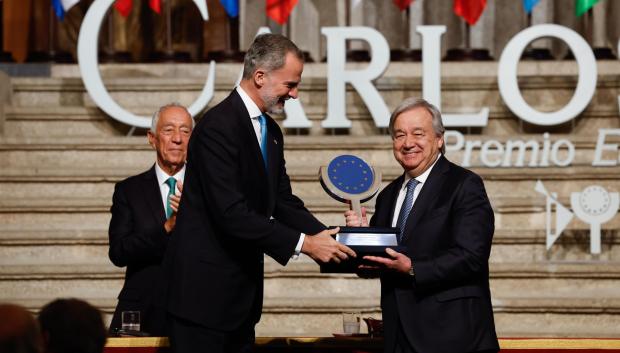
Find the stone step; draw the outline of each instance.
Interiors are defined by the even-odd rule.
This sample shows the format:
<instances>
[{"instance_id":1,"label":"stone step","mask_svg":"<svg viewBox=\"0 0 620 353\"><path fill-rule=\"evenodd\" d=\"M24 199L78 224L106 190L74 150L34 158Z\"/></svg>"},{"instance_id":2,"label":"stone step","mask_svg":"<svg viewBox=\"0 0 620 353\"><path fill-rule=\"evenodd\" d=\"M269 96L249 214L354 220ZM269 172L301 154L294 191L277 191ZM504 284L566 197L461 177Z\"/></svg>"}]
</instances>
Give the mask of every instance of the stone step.
<instances>
[{"instance_id":1,"label":"stone step","mask_svg":"<svg viewBox=\"0 0 620 353\"><path fill-rule=\"evenodd\" d=\"M7 221L12 220L17 221L24 216L32 215L43 219L48 213L51 222L53 215L71 217L92 216L99 215L105 219L109 219L109 211L111 204L111 194L100 197L83 197L27 198L1 199L0 204L0 217ZM498 196L490 195L489 197L494 210L497 228L535 229L545 229L545 199L541 196ZM310 211L318 216L335 217L341 217L347 206L330 198L321 190L317 188L313 194L303 198L306 206ZM618 223L613 219L604 225L603 229L613 229ZM559 197L559 201L567 207L571 206L568 196ZM524 217L530 217L530 224L521 226L517 223ZM366 204L369 213L373 212L373 202ZM569 224L569 229L573 228Z\"/></svg>"},{"instance_id":2,"label":"stone step","mask_svg":"<svg viewBox=\"0 0 620 353\"><path fill-rule=\"evenodd\" d=\"M620 333L617 329L620 324L620 303L619 299L600 301L594 301L590 298L565 297L556 299L540 298L518 298L497 300L493 300L497 334L502 337L539 337L558 336L557 331L568 337L620 337ZM339 298L330 297L308 298L280 297L266 297L264 301L263 315L257 329L257 336L329 336L333 333L341 332L342 312L358 312L363 317L381 318L378 298L367 298L356 296ZM35 312L54 298L39 298L5 297L6 301L21 304ZM97 297L84 298L101 309L105 314L108 323L117 300Z\"/></svg>"},{"instance_id":3,"label":"stone step","mask_svg":"<svg viewBox=\"0 0 620 353\"><path fill-rule=\"evenodd\" d=\"M124 136L129 132L129 127L117 122L95 107L65 106L9 106L5 107L6 119L4 126L4 136L8 137L33 139L34 138L90 138ZM595 136L590 139L595 142L598 128L619 128L620 124L617 118L617 106L612 109L589 108L569 127L527 128L515 117L508 112L491 111L487 125L482 132L487 136L498 138L508 138L528 132L527 139L541 139L544 131L550 132L553 140L557 139L556 134L569 133L573 136ZM351 121L352 127L342 136L351 137L385 135L385 129L378 129L364 106L358 106L357 99L347 109L347 116ZM327 114L325 105L304 107L306 114L313 126L308 129L282 129L286 136L295 136L302 132L310 136L332 136L336 131L321 128L321 122ZM151 116L155 108L134 107L131 112L138 115ZM273 116L283 126L284 116ZM138 135L145 133L140 129ZM467 139L473 138L466 134Z\"/></svg>"},{"instance_id":4,"label":"stone step","mask_svg":"<svg viewBox=\"0 0 620 353\"><path fill-rule=\"evenodd\" d=\"M4 162L8 173L18 173L30 169L42 170L53 169L63 169L72 170L77 165L87 169L109 169L144 170L154 163L154 153L144 138L130 138L134 141L126 142L125 137L115 142L110 141L99 145L95 141L71 144L36 144L31 141L26 141L0 144L0 157ZM380 170L398 167L391 151L391 143L386 136L375 136L358 139L350 136L346 138L329 136L321 139L304 137L289 138L293 143L287 143L285 154L288 169L313 166L316 171L320 165L327 165L335 156L343 154L355 154ZM596 137L587 140L575 141L575 153L570 167L589 167L597 169L605 169L609 167L591 167L595 157ZM456 151L448 151L446 156L455 163L469 167L484 167L478 149L470 153L463 149ZM521 165L516 150L510 154L507 166L495 169L519 168L524 170L533 169L544 171L547 167L537 167L541 162L540 154L534 161L534 165L530 166L530 152L526 153ZM561 150L556 159L549 162L549 167L562 167L553 163L564 163L567 159L565 151ZM603 159L613 161L618 155L613 153L605 153ZM505 157L489 157L490 162L503 161ZM347 142L335 142L339 140Z\"/></svg>"},{"instance_id":5,"label":"stone step","mask_svg":"<svg viewBox=\"0 0 620 353\"><path fill-rule=\"evenodd\" d=\"M620 297L620 293L617 289L620 282L619 264L615 259L605 260L576 261L535 259L528 263L491 260L490 267L491 288L494 296L499 298L526 297L560 297L573 295L590 296L594 298L611 298ZM34 249L33 253L41 256L24 261L18 256L5 256L0 271L0 286L8 286L6 293L11 291L15 281L19 281L19 287L34 296L42 295L46 292L36 293L51 287L63 287L63 283L71 280L75 284L84 282L101 281L114 282L118 291L124 277L124 269L115 267L107 258L107 246L105 247L91 247L89 253L83 256L67 255L83 248L73 249L55 249L58 257L54 259ZM354 293L379 296L377 280L359 278L353 274L331 274L321 273L317 264L304 255L299 260L292 260L284 268L266 256L265 272L266 284L265 294L276 296L285 293L290 296L343 295Z\"/></svg>"}]
</instances>

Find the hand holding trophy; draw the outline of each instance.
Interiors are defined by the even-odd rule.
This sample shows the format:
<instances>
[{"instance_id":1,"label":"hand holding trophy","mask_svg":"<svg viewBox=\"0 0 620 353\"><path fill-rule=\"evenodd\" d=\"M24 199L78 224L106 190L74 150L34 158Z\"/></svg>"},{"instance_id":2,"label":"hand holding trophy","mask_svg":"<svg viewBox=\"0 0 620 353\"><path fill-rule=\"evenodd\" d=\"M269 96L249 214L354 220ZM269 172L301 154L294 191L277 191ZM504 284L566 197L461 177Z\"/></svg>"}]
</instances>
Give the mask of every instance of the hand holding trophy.
<instances>
[{"instance_id":1,"label":"hand holding trophy","mask_svg":"<svg viewBox=\"0 0 620 353\"><path fill-rule=\"evenodd\" d=\"M352 155L340 155L331 160L328 166L322 166L319 170L319 179L325 191L333 198L344 203L348 203L353 211L362 219L361 204L373 198L380 188L381 182L381 174L360 158ZM402 253L402 248L398 246L398 228L358 227L340 227L340 232L334 237L337 241L353 249L359 256L354 259L350 259L339 264L326 264L321 267L321 272L332 273L353 273L357 271L364 255L387 256L385 249L389 247Z\"/></svg>"}]
</instances>

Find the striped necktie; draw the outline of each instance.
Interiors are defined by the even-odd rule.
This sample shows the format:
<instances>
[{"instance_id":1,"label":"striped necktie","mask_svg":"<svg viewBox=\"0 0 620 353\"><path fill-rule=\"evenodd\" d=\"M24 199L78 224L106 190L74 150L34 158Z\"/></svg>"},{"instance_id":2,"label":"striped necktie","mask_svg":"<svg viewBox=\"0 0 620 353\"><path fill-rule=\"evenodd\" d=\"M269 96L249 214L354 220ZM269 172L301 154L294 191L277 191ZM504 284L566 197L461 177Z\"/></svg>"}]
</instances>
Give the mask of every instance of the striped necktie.
<instances>
[{"instance_id":1,"label":"striped necktie","mask_svg":"<svg viewBox=\"0 0 620 353\"><path fill-rule=\"evenodd\" d=\"M400 211L398 218L397 224L397 228L399 228L400 232L399 242L403 240L405 227L408 216L412 210L413 204L413 197L415 189L419 183L419 181L413 178L408 181L406 185L406 195L401 206Z\"/></svg>"}]
</instances>

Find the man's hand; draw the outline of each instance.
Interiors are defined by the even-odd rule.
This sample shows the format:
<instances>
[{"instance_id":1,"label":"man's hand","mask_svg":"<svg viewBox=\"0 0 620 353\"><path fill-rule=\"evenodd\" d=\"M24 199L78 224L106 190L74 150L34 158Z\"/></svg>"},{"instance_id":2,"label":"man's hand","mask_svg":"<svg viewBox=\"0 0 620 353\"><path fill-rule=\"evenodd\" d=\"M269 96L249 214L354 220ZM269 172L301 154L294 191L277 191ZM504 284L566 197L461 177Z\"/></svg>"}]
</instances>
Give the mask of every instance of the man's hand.
<instances>
[{"instance_id":1,"label":"man's hand","mask_svg":"<svg viewBox=\"0 0 620 353\"><path fill-rule=\"evenodd\" d=\"M350 227L359 227L361 226L366 227L368 226L368 222L366 214L366 210L364 206L361 209L361 220L359 215L355 212L351 210L346 211L344 215L345 215L346 225Z\"/></svg>"},{"instance_id":2,"label":"man's hand","mask_svg":"<svg viewBox=\"0 0 620 353\"><path fill-rule=\"evenodd\" d=\"M318 263L327 263L331 261L339 264L342 260L346 260L350 256L355 258L356 256L355 252L348 247L336 241L332 236L340 231L338 227L334 229L327 229L315 235L307 235L304 240L302 247L301 252L309 256Z\"/></svg>"},{"instance_id":3,"label":"man's hand","mask_svg":"<svg viewBox=\"0 0 620 353\"><path fill-rule=\"evenodd\" d=\"M179 191L178 196L176 193L170 196L170 205L173 211L173 212L170 218L165 221L164 225L165 230L169 234L173 230L176 223L176 217L181 198L183 188L183 184L181 181L177 181L177 187Z\"/></svg>"},{"instance_id":4,"label":"man's hand","mask_svg":"<svg viewBox=\"0 0 620 353\"><path fill-rule=\"evenodd\" d=\"M370 265L360 265L359 268L361 270L367 270L388 269L393 270L397 272L408 274L411 268L412 263L410 258L403 254L389 248L386 248L386 252L391 258L380 257L376 256L364 256L363 259L371 262L376 263L376 266Z\"/></svg>"}]
</instances>

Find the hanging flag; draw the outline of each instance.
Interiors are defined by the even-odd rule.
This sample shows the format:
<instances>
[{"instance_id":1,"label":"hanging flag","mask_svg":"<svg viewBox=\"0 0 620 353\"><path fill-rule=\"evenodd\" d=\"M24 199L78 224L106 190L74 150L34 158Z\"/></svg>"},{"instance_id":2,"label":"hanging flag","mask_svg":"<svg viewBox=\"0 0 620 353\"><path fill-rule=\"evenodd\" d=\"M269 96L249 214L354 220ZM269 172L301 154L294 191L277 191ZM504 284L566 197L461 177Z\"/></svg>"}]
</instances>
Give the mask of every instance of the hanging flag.
<instances>
[{"instance_id":1,"label":"hanging flag","mask_svg":"<svg viewBox=\"0 0 620 353\"><path fill-rule=\"evenodd\" d=\"M523 5L525 10L527 14L530 14L535 6L537 5L540 0L523 0Z\"/></svg>"},{"instance_id":2,"label":"hanging flag","mask_svg":"<svg viewBox=\"0 0 620 353\"><path fill-rule=\"evenodd\" d=\"M414 0L393 0L394 4L402 11L403 11L408 8L413 1Z\"/></svg>"},{"instance_id":3,"label":"hanging flag","mask_svg":"<svg viewBox=\"0 0 620 353\"><path fill-rule=\"evenodd\" d=\"M224 8L226 12L229 17L234 18L238 17L239 13L239 1L237 0L220 0L220 2Z\"/></svg>"},{"instance_id":4,"label":"hanging flag","mask_svg":"<svg viewBox=\"0 0 620 353\"><path fill-rule=\"evenodd\" d=\"M576 0L575 5L575 13L577 17L580 17L596 4L599 0Z\"/></svg>"},{"instance_id":5,"label":"hanging flag","mask_svg":"<svg viewBox=\"0 0 620 353\"><path fill-rule=\"evenodd\" d=\"M149 5L152 10L158 14L162 13L161 12L161 0L149 0Z\"/></svg>"},{"instance_id":6,"label":"hanging flag","mask_svg":"<svg viewBox=\"0 0 620 353\"><path fill-rule=\"evenodd\" d=\"M126 17L129 15L132 9L133 4L133 0L116 0L114 4L114 7L118 12L121 16Z\"/></svg>"},{"instance_id":7,"label":"hanging flag","mask_svg":"<svg viewBox=\"0 0 620 353\"><path fill-rule=\"evenodd\" d=\"M290 14L295 6L299 0L266 0L266 10L268 17L269 17L281 25L286 23Z\"/></svg>"},{"instance_id":8,"label":"hanging flag","mask_svg":"<svg viewBox=\"0 0 620 353\"><path fill-rule=\"evenodd\" d=\"M468 24L473 26L477 22L481 15L486 5L486 0L454 0L453 7L454 12L459 16L463 18Z\"/></svg>"},{"instance_id":9,"label":"hanging flag","mask_svg":"<svg viewBox=\"0 0 620 353\"><path fill-rule=\"evenodd\" d=\"M52 6L56 15L59 20L64 20L65 11L62 5L61 0L52 0Z\"/></svg>"},{"instance_id":10,"label":"hanging flag","mask_svg":"<svg viewBox=\"0 0 620 353\"><path fill-rule=\"evenodd\" d=\"M52 6L57 17L62 21L64 18L65 13L72 7L80 1L78 0L52 0Z\"/></svg>"}]
</instances>

